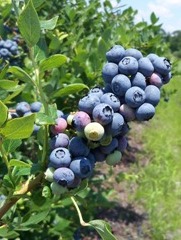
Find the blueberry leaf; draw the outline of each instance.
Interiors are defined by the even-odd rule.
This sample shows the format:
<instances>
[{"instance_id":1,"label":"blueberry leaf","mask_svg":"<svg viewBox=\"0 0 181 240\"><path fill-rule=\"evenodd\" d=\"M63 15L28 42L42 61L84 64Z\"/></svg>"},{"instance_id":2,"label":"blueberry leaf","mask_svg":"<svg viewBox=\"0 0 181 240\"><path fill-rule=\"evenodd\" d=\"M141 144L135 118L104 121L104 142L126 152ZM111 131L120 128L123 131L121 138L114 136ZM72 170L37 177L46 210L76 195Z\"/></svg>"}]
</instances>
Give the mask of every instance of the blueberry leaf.
<instances>
[{"instance_id":1,"label":"blueberry leaf","mask_svg":"<svg viewBox=\"0 0 181 240\"><path fill-rule=\"evenodd\" d=\"M74 94L79 92L85 89L89 90L87 89L89 89L88 86L84 85L86 84L78 83L74 83L76 84L70 84L66 86L65 87L60 89L54 93L54 97L58 97L67 96L70 94Z\"/></svg>"},{"instance_id":2,"label":"blueberry leaf","mask_svg":"<svg viewBox=\"0 0 181 240\"><path fill-rule=\"evenodd\" d=\"M68 58L64 55L60 54L55 54L44 60L40 63L40 70L43 72L49 70L53 70L51 69L59 67L63 64L66 63L67 59Z\"/></svg>"},{"instance_id":3,"label":"blueberry leaf","mask_svg":"<svg viewBox=\"0 0 181 240\"><path fill-rule=\"evenodd\" d=\"M4 124L7 119L8 113L8 108L4 105L2 101L0 101L0 113L1 111L0 118L0 127Z\"/></svg>"},{"instance_id":4,"label":"blueberry leaf","mask_svg":"<svg viewBox=\"0 0 181 240\"><path fill-rule=\"evenodd\" d=\"M35 118L35 114L31 114L31 115L19 118L17 118L7 121L4 127L0 129L0 134L2 134L5 139L22 139L30 137L31 133L32 135L34 124Z\"/></svg>"},{"instance_id":5,"label":"blueberry leaf","mask_svg":"<svg viewBox=\"0 0 181 240\"><path fill-rule=\"evenodd\" d=\"M39 20L38 15L34 7L32 0L29 0L23 11L21 13L18 20L18 26L21 34L29 46L32 47L37 43L40 37L40 24Z\"/></svg>"},{"instance_id":6,"label":"blueberry leaf","mask_svg":"<svg viewBox=\"0 0 181 240\"><path fill-rule=\"evenodd\" d=\"M93 220L88 223L97 231L100 236L101 236L102 240L117 240L115 236L111 233L111 229L108 223L102 220L98 220L100 219L96 220Z\"/></svg>"}]
</instances>

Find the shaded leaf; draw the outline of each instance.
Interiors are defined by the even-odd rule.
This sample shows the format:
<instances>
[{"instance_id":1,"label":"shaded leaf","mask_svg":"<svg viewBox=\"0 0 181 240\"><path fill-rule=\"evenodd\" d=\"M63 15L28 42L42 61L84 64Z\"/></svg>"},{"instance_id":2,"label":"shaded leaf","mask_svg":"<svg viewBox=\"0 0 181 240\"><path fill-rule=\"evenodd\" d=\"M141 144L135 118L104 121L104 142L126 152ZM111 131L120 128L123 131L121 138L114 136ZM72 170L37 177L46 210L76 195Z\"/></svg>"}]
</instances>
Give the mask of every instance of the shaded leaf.
<instances>
[{"instance_id":1,"label":"shaded leaf","mask_svg":"<svg viewBox=\"0 0 181 240\"><path fill-rule=\"evenodd\" d=\"M46 209L46 210L42 212L35 214L37 213L32 214L29 219L25 222L20 225L24 226L27 226L37 224L45 219L48 214L50 210L51 209Z\"/></svg>"},{"instance_id":2,"label":"shaded leaf","mask_svg":"<svg viewBox=\"0 0 181 240\"><path fill-rule=\"evenodd\" d=\"M66 86L63 88L62 88L55 92L53 96L55 97L59 97L68 96L70 94L74 94L79 92L85 89L89 90L88 86L84 84L80 83L74 83L76 84L71 84Z\"/></svg>"},{"instance_id":3,"label":"shaded leaf","mask_svg":"<svg viewBox=\"0 0 181 240\"><path fill-rule=\"evenodd\" d=\"M22 141L19 139L6 139L3 141L3 145L4 149L6 152L8 154L13 152L21 145Z\"/></svg>"},{"instance_id":4,"label":"shaded leaf","mask_svg":"<svg viewBox=\"0 0 181 240\"><path fill-rule=\"evenodd\" d=\"M11 159L9 163L9 166L12 167L12 166L15 167L13 166L20 167L31 167L31 165L25 162L15 159Z\"/></svg>"}]
</instances>

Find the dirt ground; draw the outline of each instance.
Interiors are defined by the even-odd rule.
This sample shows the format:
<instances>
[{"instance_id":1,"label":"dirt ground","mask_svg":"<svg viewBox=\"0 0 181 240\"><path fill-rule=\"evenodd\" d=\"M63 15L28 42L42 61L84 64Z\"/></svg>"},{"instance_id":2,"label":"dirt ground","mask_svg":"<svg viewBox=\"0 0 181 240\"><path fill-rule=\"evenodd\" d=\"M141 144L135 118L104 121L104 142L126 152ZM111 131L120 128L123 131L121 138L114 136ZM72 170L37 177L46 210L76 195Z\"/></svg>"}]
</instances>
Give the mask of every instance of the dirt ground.
<instances>
[{"instance_id":1,"label":"dirt ground","mask_svg":"<svg viewBox=\"0 0 181 240\"><path fill-rule=\"evenodd\" d=\"M113 173L104 186L110 188L110 185L114 191L113 195L109 198L111 208L105 208L105 207L97 209L97 214L96 218L101 219L106 221L110 224L113 233L118 240L151 240L149 233L151 228L149 225L148 217L146 212L141 204L131 199L131 195L134 195L136 188L136 183L129 183L125 180L120 182L115 181L116 176L118 176L120 172L129 173L131 168L137 161L137 157L140 152L144 151L144 147L141 139L141 135L144 125L140 124L132 124L130 133L128 136L129 141L129 145L123 156L122 160L120 164L114 167ZM82 230L87 232L81 240L101 240L101 238L97 235L95 231ZM142 159L139 158L139 164L144 165L148 163L149 159L141 157ZM99 165L95 167L99 170L100 166L100 172L106 174L106 171L108 171L107 167L103 168L103 167Z\"/></svg>"}]
</instances>

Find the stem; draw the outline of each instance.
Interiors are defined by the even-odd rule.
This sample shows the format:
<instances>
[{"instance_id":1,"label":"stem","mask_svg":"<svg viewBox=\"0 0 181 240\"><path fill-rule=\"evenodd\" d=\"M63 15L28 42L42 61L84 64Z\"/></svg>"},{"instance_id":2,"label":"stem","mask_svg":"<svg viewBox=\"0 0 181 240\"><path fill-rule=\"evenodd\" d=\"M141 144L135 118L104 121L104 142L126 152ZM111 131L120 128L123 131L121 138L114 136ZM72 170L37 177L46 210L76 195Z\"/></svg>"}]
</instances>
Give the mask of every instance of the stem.
<instances>
[{"instance_id":1,"label":"stem","mask_svg":"<svg viewBox=\"0 0 181 240\"><path fill-rule=\"evenodd\" d=\"M82 226L92 226L90 224L84 221L80 210L78 205L77 202L76 202L74 197L71 197L71 199L77 211L79 217L80 223Z\"/></svg>"},{"instance_id":2,"label":"stem","mask_svg":"<svg viewBox=\"0 0 181 240\"><path fill-rule=\"evenodd\" d=\"M39 184L40 184L43 179L44 175L44 173L40 173L37 177L30 181L31 180L27 180L20 190L16 192L16 195L14 195L10 198L6 200L4 204L0 209L0 220L12 206L25 194L32 190Z\"/></svg>"}]
</instances>

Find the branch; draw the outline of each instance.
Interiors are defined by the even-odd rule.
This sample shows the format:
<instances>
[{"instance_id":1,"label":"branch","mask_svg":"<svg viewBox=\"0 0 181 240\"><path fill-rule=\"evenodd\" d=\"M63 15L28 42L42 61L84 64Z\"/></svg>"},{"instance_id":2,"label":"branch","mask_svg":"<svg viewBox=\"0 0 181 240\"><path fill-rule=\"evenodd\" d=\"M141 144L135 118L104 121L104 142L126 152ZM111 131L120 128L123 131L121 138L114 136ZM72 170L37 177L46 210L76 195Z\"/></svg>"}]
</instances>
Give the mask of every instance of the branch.
<instances>
[{"instance_id":1,"label":"branch","mask_svg":"<svg viewBox=\"0 0 181 240\"><path fill-rule=\"evenodd\" d=\"M39 184L40 184L43 179L44 175L44 173L40 173L40 174L36 176L37 177L32 180L31 181L27 180L20 190L15 193L17 194L11 197L11 198L6 200L4 204L0 209L0 219L4 216L9 209L25 194L32 190Z\"/></svg>"}]
</instances>

